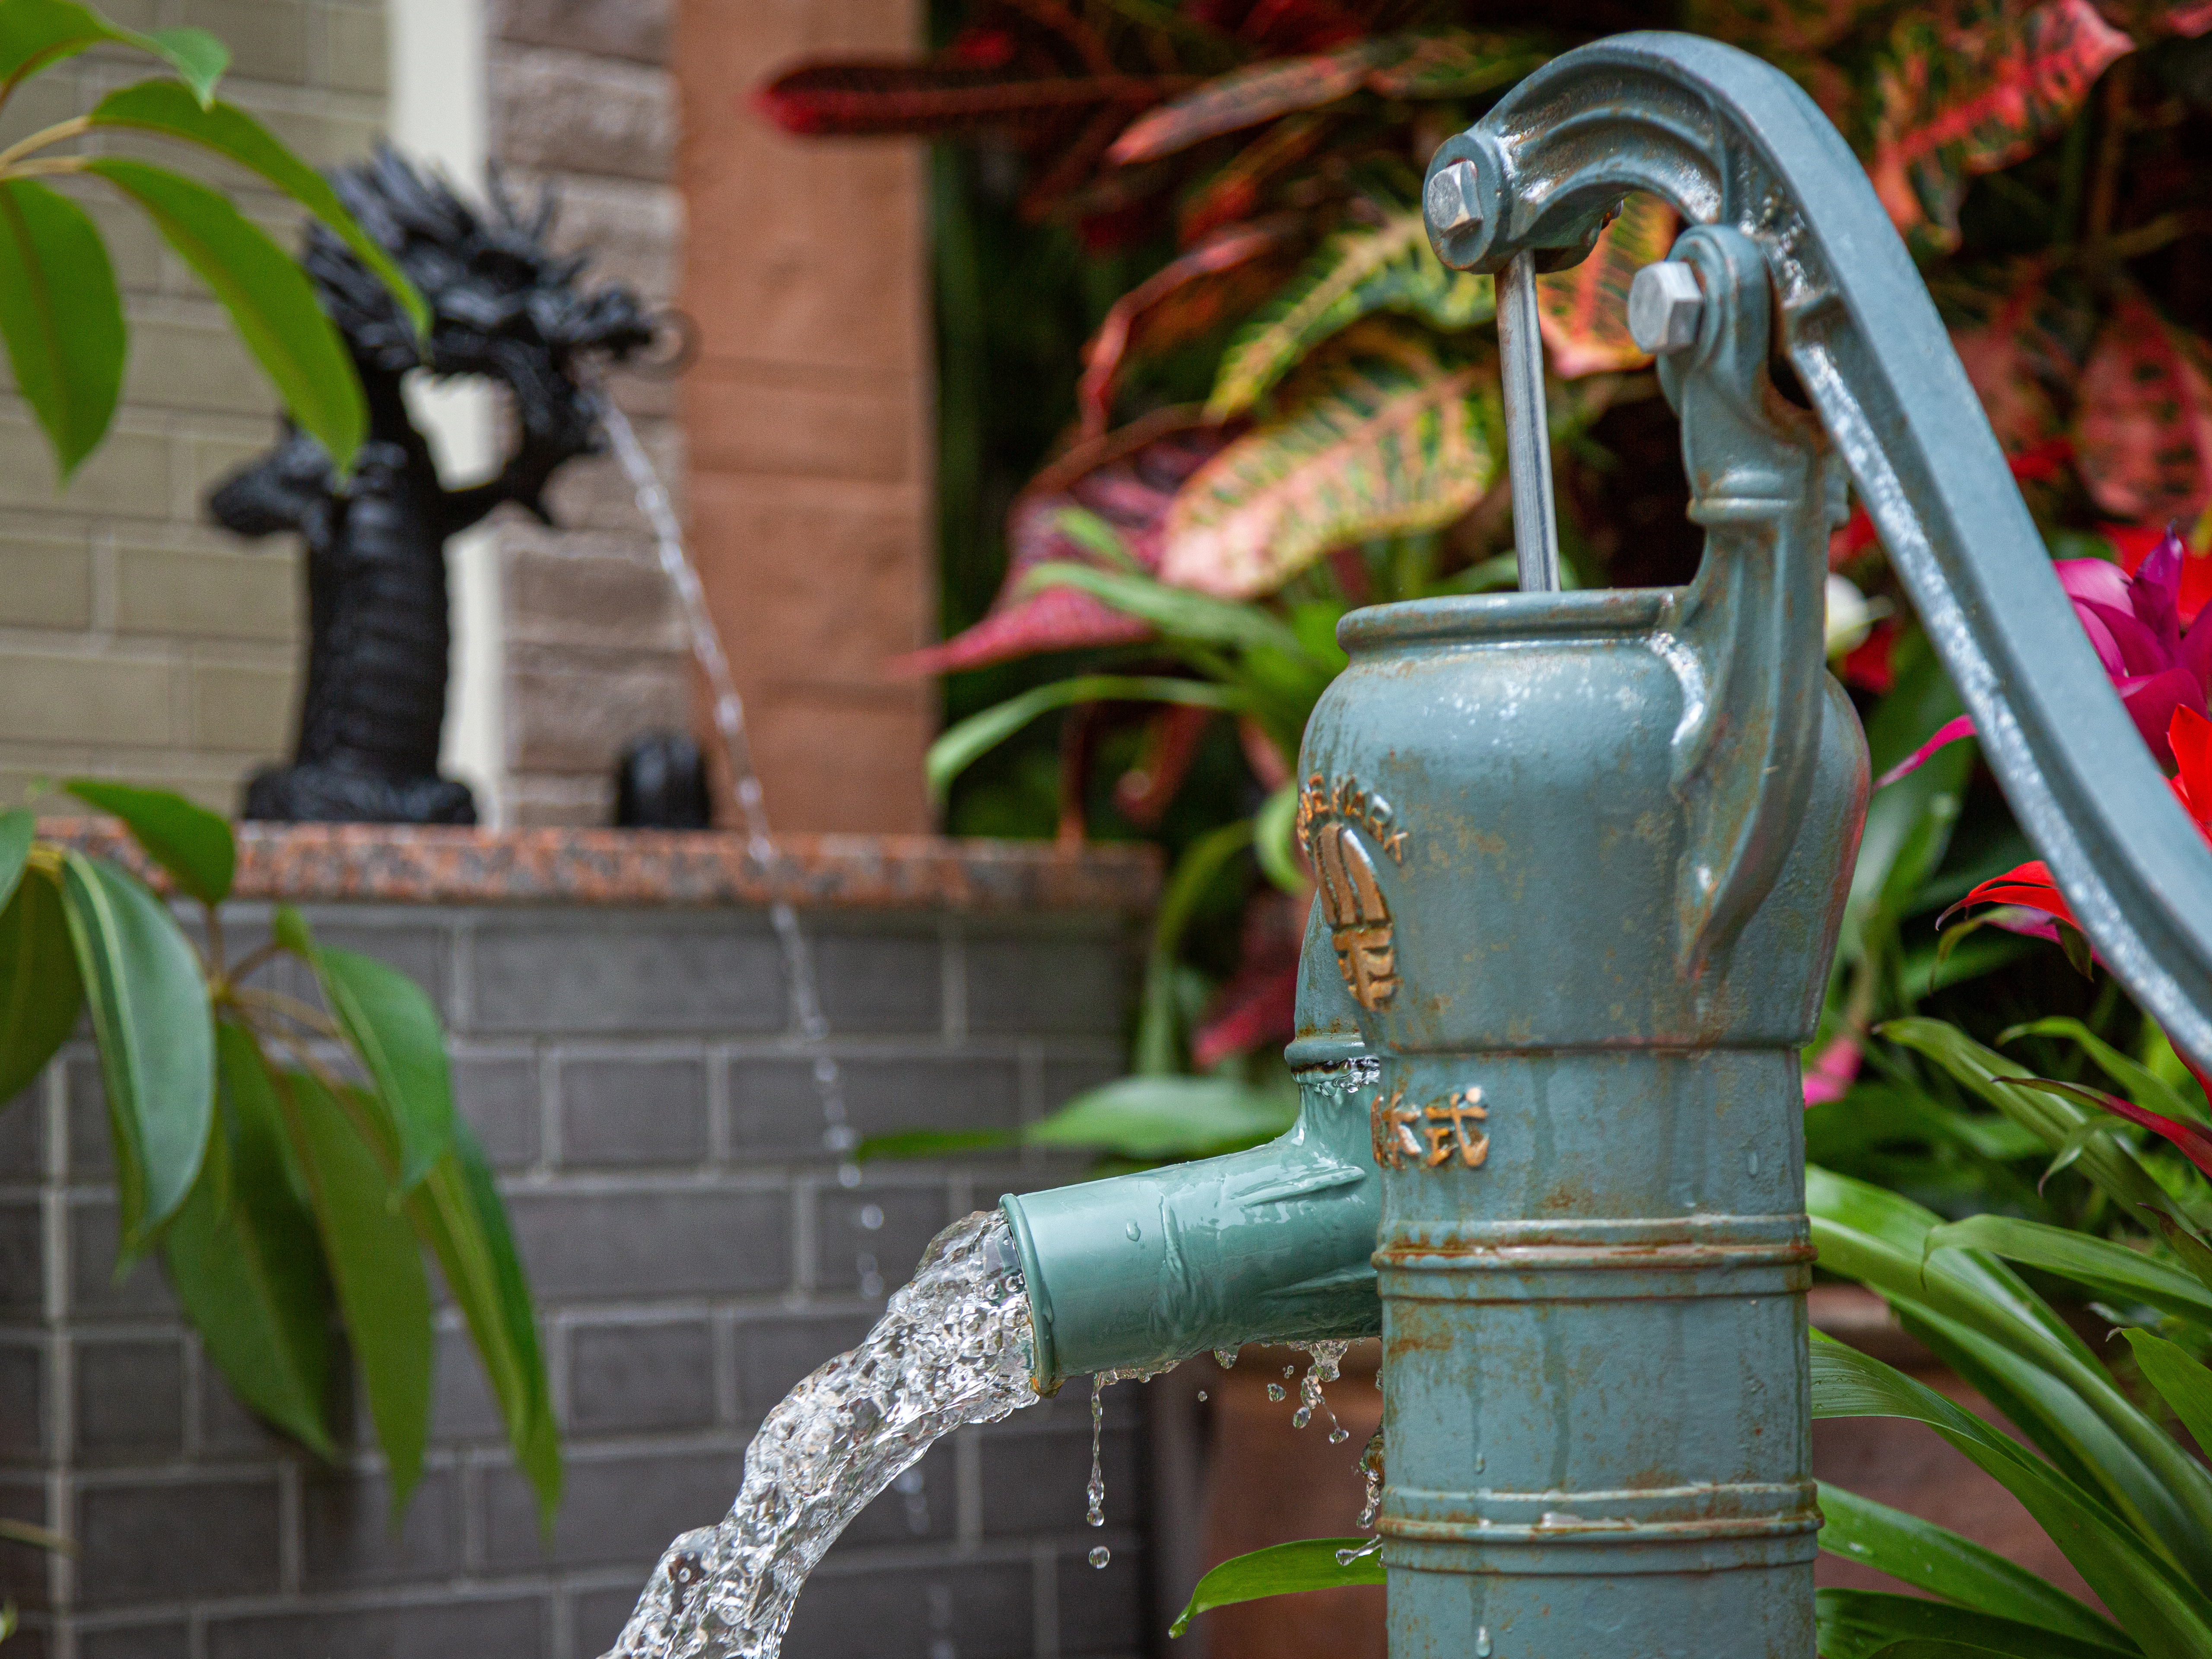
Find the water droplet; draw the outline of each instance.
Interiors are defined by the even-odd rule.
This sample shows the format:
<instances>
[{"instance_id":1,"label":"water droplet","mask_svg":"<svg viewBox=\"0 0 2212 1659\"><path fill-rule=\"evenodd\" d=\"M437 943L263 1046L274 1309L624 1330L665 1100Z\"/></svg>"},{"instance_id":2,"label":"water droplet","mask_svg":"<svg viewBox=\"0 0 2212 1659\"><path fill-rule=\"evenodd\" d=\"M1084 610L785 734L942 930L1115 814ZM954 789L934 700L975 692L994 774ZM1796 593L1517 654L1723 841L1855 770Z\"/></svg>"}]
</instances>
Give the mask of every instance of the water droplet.
<instances>
[{"instance_id":1,"label":"water droplet","mask_svg":"<svg viewBox=\"0 0 2212 1659\"><path fill-rule=\"evenodd\" d=\"M1294 1413L1291 1420L1293 1428L1302 1430L1311 1421L1312 1412L1310 1407L1302 1405Z\"/></svg>"},{"instance_id":2,"label":"water droplet","mask_svg":"<svg viewBox=\"0 0 2212 1659\"><path fill-rule=\"evenodd\" d=\"M1103 1391L1109 1379L1103 1375L1094 1375L1091 1406L1091 1464L1087 1489L1086 1523L1094 1528L1104 1525L1103 1505L1104 1491L1101 1444L1103 1425Z\"/></svg>"},{"instance_id":3,"label":"water droplet","mask_svg":"<svg viewBox=\"0 0 2212 1659\"><path fill-rule=\"evenodd\" d=\"M1212 1350L1217 1364L1224 1370L1232 1369L1237 1358L1237 1351L1231 1348L1221 1347Z\"/></svg>"},{"instance_id":4,"label":"water droplet","mask_svg":"<svg viewBox=\"0 0 2212 1659\"><path fill-rule=\"evenodd\" d=\"M1330 1444L1340 1444L1347 1441L1351 1437L1351 1431L1344 1428L1340 1424L1333 1427L1328 1437Z\"/></svg>"},{"instance_id":5,"label":"water droplet","mask_svg":"<svg viewBox=\"0 0 2212 1659\"><path fill-rule=\"evenodd\" d=\"M1474 1651L1478 1659L1489 1659L1493 1651L1492 1639L1486 1626L1478 1627Z\"/></svg>"},{"instance_id":6,"label":"water droplet","mask_svg":"<svg viewBox=\"0 0 2212 1659\"><path fill-rule=\"evenodd\" d=\"M1286 1396L1285 1391L1279 1383L1271 1382L1267 1387L1267 1398L1272 1401L1282 1401Z\"/></svg>"},{"instance_id":7,"label":"water droplet","mask_svg":"<svg viewBox=\"0 0 2212 1659\"><path fill-rule=\"evenodd\" d=\"M1381 1505L1384 1482L1384 1436L1378 1427L1364 1449L1358 1465L1366 1487L1358 1525L1364 1528L1373 1524Z\"/></svg>"},{"instance_id":8,"label":"water droplet","mask_svg":"<svg viewBox=\"0 0 2212 1659\"><path fill-rule=\"evenodd\" d=\"M837 1179L841 1187L848 1188L857 1187L861 1181L862 1174L858 1164L848 1161L840 1164L837 1172Z\"/></svg>"},{"instance_id":9,"label":"water droplet","mask_svg":"<svg viewBox=\"0 0 2212 1659\"><path fill-rule=\"evenodd\" d=\"M1294 1376L1296 1373L1296 1365L1292 1364L1283 1368L1282 1375L1286 1380Z\"/></svg>"},{"instance_id":10,"label":"water droplet","mask_svg":"<svg viewBox=\"0 0 2212 1659\"><path fill-rule=\"evenodd\" d=\"M1202 1403L1207 1401L1208 1395L1206 1391L1201 1389L1196 1392L1195 1397L1198 1401Z\"/></svg>"},{"instance_id":11,"label":"water droplet","mask_svg":"<svg viewBox=\"0 0 2212 1659\"><path fill-rule=\"evenodd\" d=\"M1125 1224L1124 1232L1127 1238L1133 1243L1140 1241L1142 1235L1141 1229L1138 1223L1133 1220Z\"/></svg>"},{"instance_id":12,"label":"water droplet","mask_svg":"<svg viewBox=\"0 0 2212 1659\"><path fill-rule=\"evenodd\" d=\"M1478 1473L1484 1471L1486 1466L1486 1454L1478 1453L1475 1462L1475 1468Z\"/></svg>"},{"instance_id":13,"label":"water droplet","mask_svg":"<svg viewBox=\"0 0 2212 1659\"><path fill-rule=\"evenodd\" d=\"M1108 1566L1111 1559L1109 1548L1102 1545L1093 1547L1088 1553L1088 1561L1091 1567L1102 1570Z\"/></svg>"},{"instance_id":14,"label":"water droplet","mask_svg":"<svg viewBox=\"0 0 2212 1659\"><path fill-rule=\"evenodd\" d=\"M884 1224L884 1213L880 1206L871 1203L863 1206L858 1215L858 1223L862 1229L872 1231L879 1231Z\"/></svg>"},{"instance_id":15,"label":"water droplet","mask_svg":"<svg viewBox=\"0 0 2212 1659\"><path fill-rule=\"evenodd\" d=\"M1349 1566L1357 1560L1377 1553L1382 1545L1381 1537L1375 1537L1357 1547L1340 1549L1334 1553L1339 1566Z\"/></svg>"},{"instance_id":16,"label":"water droplet","mask_svg":"<svg viewBox=\"0 0 2212 1659\"><path fill-rule=\"evenodd\" d=\"M1756 1151L1751 1151L1747 1157L1747 1170L1751 1175L1755 1176L1759 1172L1760 1164L1759 1156Z\"/></svg>"}]
</instances>

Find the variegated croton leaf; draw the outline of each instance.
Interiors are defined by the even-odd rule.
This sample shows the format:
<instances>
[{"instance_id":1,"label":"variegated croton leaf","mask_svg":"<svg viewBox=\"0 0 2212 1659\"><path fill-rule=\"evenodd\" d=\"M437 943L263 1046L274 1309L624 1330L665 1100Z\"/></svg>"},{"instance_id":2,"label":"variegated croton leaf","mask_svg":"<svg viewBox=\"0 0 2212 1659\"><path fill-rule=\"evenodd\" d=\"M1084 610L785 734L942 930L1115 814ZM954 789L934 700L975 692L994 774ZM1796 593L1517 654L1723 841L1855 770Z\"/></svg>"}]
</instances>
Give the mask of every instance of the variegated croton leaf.
<instances>
[{"instance_id":1,"label":"variegated croton leaf","mask_svg":"<svg viewBox=\"0 0 2212 1659\"><path fill-rule=\"evenodd\" d=\"M1379 223L1358 226L1330 236L1296 275L1235 337L1224 356L1207 406L1209 415L1220 419L1249 409L1321 343L1365 316L1382 310L1411 313L1449 331L1468 327L1492 316L1495 304L1491 277L1451 271L1437 259L1419 210L1393 210Z\"/></svg>"},{"instance_id":2,"label":"variegated croton leaf","mask_svg":"<svg viewBox=\"0 0 2212 1659\"><path fill-rule=\"evenodd\" d=\"M2082 380L2074 437L2079 468L2098 506L2122 520L2156 523L2194 518L2212 499L2212 373L2204 343L2166 321L2140 295L2130 291L2122 298L2099 334Z\"/></svg>"},{"instance_id":3,"label":"variegated croton leaf","mask_svg":"<svg viewBox=\"0 0 2212 1659\"><path fill-rule=\"evenodd\" d=\"M1628 334L1626 310L1628 290L1638 270L1668 257L1680 222L1672 207L1656 196L1639 193L1629 198L1623 210L1605 229L1589 256L1573 268L1540 277L1537 283L1540 323L1552 372L1565 379L1642 368L1650 361Z\"/></svg>"},{"instance_id":4,"label":"variegated croton leaf","mask_svg":"<svg viewBox=\"0 0 2212 1659\"><path fill-rule=\"evenodd\" d=\"M1204 422L1193 410L1162 410L1100 441L1081 443L1042 471L1019 495L1008 513L1008 572L990 615L949 641L896 660L892 671L916 674L946 674L1045 652L1132 643L1151 636L1149 625L1066 586L1024 592L1029 574L1048 562L1111 565L1097 544L1107 539L1133 566L1150 573L1160 568L1165 517L1181 487L1205 462L1233 441L1243 428Z\"/></svg>"},{"instance_id":5,"label":"variegated croton leaf","mask_svg":"<svg viewBox=\"0 0 2212 1659\"><path fill-rule=\"evenodd\" d=\"M1956 349L2002 447L2012 457L2037 449L2063 435L2097 324L2094 304L2081 285L2057 270L2050 259L2037 255L1950 272L1933 290Z\"/></svg>"},{"instance_id":6,"label":"variegated croton leaf","mask_svg":"<svg viewBox=\"0 0 2212 1659\"><path fill-rule=\"evenodd\" d=\"M1686 15L1685 27L1762 53L1814 53L1834 46L1869 21L1897 9L1898 0L1692 0Z\"/></svg>"},{"instance_id":7,"label":"variegated croton leaf","mask_svg":"<svg viewBox=\"0 0 2212 1659\"><path fill-rule=\"evenodd\" d=\"M1877 70L1873 90L1875 134L1869 171L1877 192L1900 230L1924 225L1932 240L1947 248L1958 241L1957 210L1972 177L2015 163L2057 134L2071 120L2104 69L2133 49L2130 38L2104 21L2088 0L1943 0L1943 3L1909 8L1897 18Z\"/></svg>"},{"instance_id":8,"label":"variegated croton leaf","mask_svg":"<svg viewBox=\"0 0 2212 1659\"><path fill-rule=\"evenodd\" d=\"M1447 362L1431 336L1410 325L1373 317L1346 330L1316 353L1283 387L1276 415L1208 461L1184 486L1169 512L1160 574L1170 583L1236 599L1263 594L1333 549L1399 533L1436 529L1458 518L1480 501L1496 474L1502 422L1496 410L1494 367L1486 362Z\"/></svg>"},{"instance_id":9,"label":"variegated croton leaf","mask_svg":"<svg viewBox=\"0 0 2212 1659\"><path fill-rule=\"evenodd\" d=\"M2171 0L2097 0L2097 9L2107 21L2144 43L2167 37L2194 38L2212 30L2212 0L2186 0L2186 3L2172 3Z\"/></svg>"}]
</instances>

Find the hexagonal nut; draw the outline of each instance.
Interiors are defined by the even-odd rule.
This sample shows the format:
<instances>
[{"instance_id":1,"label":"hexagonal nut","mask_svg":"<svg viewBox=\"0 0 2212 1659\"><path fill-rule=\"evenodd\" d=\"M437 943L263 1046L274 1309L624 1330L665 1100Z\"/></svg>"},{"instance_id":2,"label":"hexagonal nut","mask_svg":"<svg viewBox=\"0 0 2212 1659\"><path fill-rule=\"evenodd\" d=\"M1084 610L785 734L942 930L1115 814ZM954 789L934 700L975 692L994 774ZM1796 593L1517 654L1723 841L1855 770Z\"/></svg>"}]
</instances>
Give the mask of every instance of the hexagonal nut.
<instances>
[{"instance_id":1,"label":"hexagonal nut","mask_svg":"<svg viewBox=\"0 0 2212 1659\"><path fill-rule=\"evenodd\" d=\"M1426 184L1424 202L1426 219L1432 234L1441 236L1480 224L1482 216L1479 204L1477 170L1472 162L1460 160L1439 170Z\"/></svg>"},{"instance_id":2,"label":"hexagonal nut","mask_svg":"<svg viewBox=\"0 0 2212 1659\"><path fill-rule=\"evenodd\" d=\"M1656 356L1668 356L1687 348L1696 340L1704 301L1694 268L1682 261L1662 261L1644 267L1633 278L1626 307L1629 332L1639 349Z\"/></svg>"}]
</instances>

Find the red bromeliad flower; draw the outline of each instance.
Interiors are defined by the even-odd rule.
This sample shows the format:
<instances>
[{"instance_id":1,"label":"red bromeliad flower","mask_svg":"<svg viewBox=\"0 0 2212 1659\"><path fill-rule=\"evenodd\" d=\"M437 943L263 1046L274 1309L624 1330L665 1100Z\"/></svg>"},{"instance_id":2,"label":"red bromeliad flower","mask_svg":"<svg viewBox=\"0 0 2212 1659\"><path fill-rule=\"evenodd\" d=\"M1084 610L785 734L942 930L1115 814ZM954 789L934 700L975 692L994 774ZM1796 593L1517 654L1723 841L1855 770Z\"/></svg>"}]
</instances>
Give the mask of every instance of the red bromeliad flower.
<instances>
[{"instance_id":1,"label":"red bromeliad flower","mask_svg":"<svg viewBox=\"0 0 2212 1659\"><path fill-rule=\"evenodd\" d=\"M2203 715L2212 680L2212 622L2184 615L2185 580L2191 591L2204 584L2195 566L2212 573L2212 561L2191 556L2178 533L2170 526L2130 573L2102 559L2057 560L2052 567L2100 661L2138 730L2162 767L2176 764L2168 732L2178 710ZM1913 771L1942 747L1973 733L1972 720L1963 715L1941 726L1930 739L1875 782L1878 788ZM2203 596L2192 591L2187 595L2202 605Z\"/></svg>"}]
</instances>

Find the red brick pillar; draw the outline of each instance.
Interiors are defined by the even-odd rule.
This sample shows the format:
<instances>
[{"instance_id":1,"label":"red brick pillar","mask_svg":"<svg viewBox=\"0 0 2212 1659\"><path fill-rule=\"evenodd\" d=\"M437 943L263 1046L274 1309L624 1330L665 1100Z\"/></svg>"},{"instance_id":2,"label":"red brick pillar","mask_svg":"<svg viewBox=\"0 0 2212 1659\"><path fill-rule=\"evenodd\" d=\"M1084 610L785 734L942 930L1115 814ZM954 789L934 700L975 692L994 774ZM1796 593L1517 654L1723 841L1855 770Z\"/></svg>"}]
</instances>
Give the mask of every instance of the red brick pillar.
<instances>
[{"instance_id":1,"label":"red brick pillar","mask_svg":"<svg viewBox=\"0 0 2212 1659\"><path fill-rule=\"evenodd\" d=\"M921 767L935 716L928 684L886 679L883 660L925 641L934 617L925 156L911 142L789 139L753 113L749 96L767 74L802 54L912 52L920 41L920 0L678 0L673 60L684 112L678 172L689 229L681 303L701 327L701 356L684 381L684 415L690 450L690 528L705 586L744 697L769 811L779 829L892 832L929 828Z\"/></svg>"}]
</instances>

